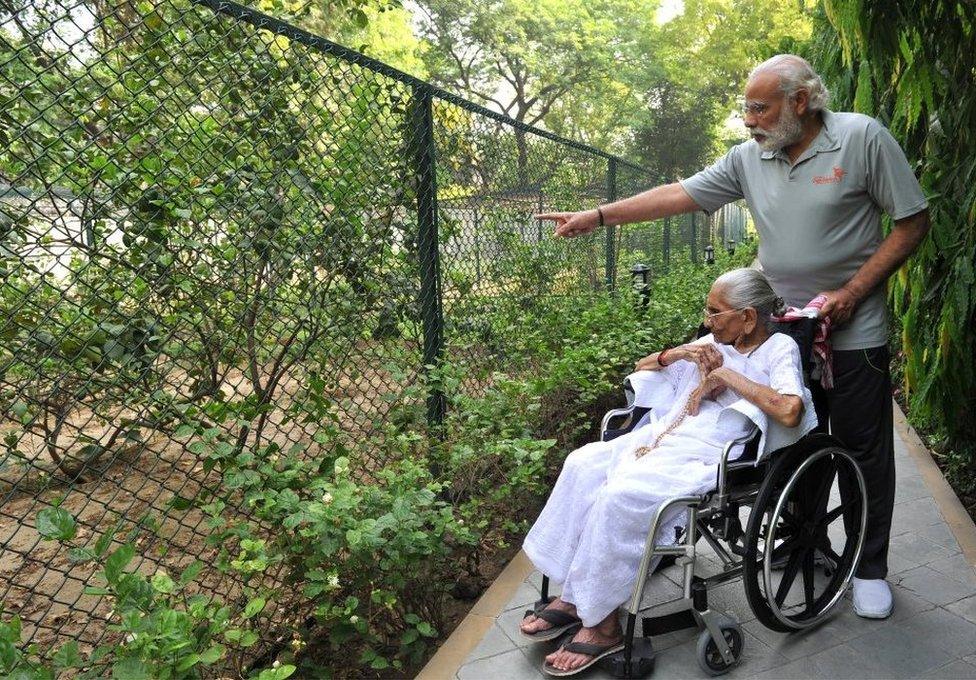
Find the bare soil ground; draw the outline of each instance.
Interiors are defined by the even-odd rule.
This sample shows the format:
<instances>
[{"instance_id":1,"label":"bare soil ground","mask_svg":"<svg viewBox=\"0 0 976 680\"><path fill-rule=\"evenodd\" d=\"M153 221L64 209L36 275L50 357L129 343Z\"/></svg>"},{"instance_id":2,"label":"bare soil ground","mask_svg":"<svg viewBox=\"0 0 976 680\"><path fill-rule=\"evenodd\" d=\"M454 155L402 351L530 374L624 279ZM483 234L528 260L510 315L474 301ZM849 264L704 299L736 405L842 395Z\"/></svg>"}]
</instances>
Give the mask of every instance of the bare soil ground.
<instances>
[{"instance_id":1,"label":"bare soil ground","mask_svg":"<svg viewBox=\"0 0 976 680\"><path fill-rule=\"evenodd\" d=\"M24 433L20 424L7 421L0 429L22 435L18 447L27 457L27 464L5 469L0 482L6 482L0 506L0 600L6 612L19 614L24 624L23 639L39 644L43 648L76 639L84 651L108 640L106 626L110 605L105 599L83 594L86 586L99 585L95 565L71 563L68 553L71 546L93 546L98 537L122 522L116 543L140 520L145 525L137 540L136 568L149 575L162 567L175 576L197 558L206 564L195 587L231 602L242 594L241 584L213 567L219 547L206 545L211 532L207 516L195 507L176 510L171 504L174 498L194 499L206 490L220 488L220 472L205 472L202 459L187 448L191 440L175 440L165 433L148 431L137 447L128 442L90 462L81 470L81 481L59 479L42 437ZM350 441L370 436L392 407L402 388L386 370L362 362L366 369L327 377L326 396L339 406L343 433ZM309 457L323 455L333 444L323 446L312 441L318 423L303 424L288 415L288 407L303 397L307 379L301 366L283 381L261 443L277 443L284 451L298 443ZM58 442L59 450L74 450L82 434L96 440L107 437L122 414L96 416L90 409L78 409L69 419ZM57 501L77 519L78 533L70 546L42 539L35 528L37 513ZM228 375L224 385L226 397L237 400L250 393L250 384L238 370ZM303 613L281 610L269 613L271 619L299 619ZM358 461L365 476L379 461ZM281 627L268 624L269 639ZM268 586L274 583L277 575L270 574Z\"/></svg>"}]
</instances>

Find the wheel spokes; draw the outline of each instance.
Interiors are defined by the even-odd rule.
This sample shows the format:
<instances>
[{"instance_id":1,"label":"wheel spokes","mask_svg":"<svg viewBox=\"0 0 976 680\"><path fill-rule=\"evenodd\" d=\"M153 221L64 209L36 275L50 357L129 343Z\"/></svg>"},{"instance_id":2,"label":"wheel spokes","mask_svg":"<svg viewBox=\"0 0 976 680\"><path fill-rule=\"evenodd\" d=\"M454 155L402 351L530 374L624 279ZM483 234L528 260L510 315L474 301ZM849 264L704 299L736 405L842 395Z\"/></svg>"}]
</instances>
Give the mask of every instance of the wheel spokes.
<instances>
[{"instance_id":1,"label":"wheel spokes","mask_svg":"<svg viewBox=\"0 0 976 680\"><path fill-rule=\"evenodd\" d=\"M856 499L852 499L825 514L822 520L818 524L818 529L826 527L846 512L849 508L855 504Z\"/></svg>"},{"instance_id":2,"label":"wheel spokes","mask_svg":"<svg viewBox=\"0 0 976 680\"><path fill-rule=\"evenodd\" d=\"M789 525L796 526L800 525L800 523L788 508L784 507L783 508L780 515L781 519L785 520Z\"/></svg>"},{"instance_id":3,"label":"wheel spokes","mask_svg":"<svg viewBox=\"0 0 976 680\"><path fill-rule=\"evenodd\" d=\"M833 550L827 537L822 537L818 543L817 548L828 558L833 561L835 566L841 564L841 557Z\"/></svg>"},{"instance_id":4,"label":"wheel spokes","mask_svg":"<svg viewBox=\"0 0 976 680\"><path fill-rule=\"evenodd\" d=\"M808 550L803 560L803 577L804 597L805 605L804 614L810 613L814 605L815 567L815 550Z\"/></svg>"},{"instance_id":5,"label":"wheel spokes","mask_svg":"<svg viewBox=\"0 0 976 680\"><path fill-rule=\"evenodd\" d=\"M799 537L795 535L786 539L778 546L774 547L772 555L773 560L775 560L791 550L798 541Z\"/></svg>"},{"instance_id":6,"label":"wheel spokes","mask_svg":"<svg viewBox=\"0 0 976 680\"><path fill-rule=\"evenodd\" d=\"M781 607L793 584L806 551L800 550L795 550L791 555L785 568L774 598L777 606Z\"/></svg>"},{"instance_id":7,"label":"wheel spokes","mask_svg":"<svg viewBox=\"0 0 976 680\"><path fill-rule=\"evenodd\" d=\"M813 506L810 510L815 513L821 507L826 507L826 501L835 476L836 468L836 464L830 460L830 464L825 466L824 474L816 493L813 497Z\"/></svg>"}]
</instances>

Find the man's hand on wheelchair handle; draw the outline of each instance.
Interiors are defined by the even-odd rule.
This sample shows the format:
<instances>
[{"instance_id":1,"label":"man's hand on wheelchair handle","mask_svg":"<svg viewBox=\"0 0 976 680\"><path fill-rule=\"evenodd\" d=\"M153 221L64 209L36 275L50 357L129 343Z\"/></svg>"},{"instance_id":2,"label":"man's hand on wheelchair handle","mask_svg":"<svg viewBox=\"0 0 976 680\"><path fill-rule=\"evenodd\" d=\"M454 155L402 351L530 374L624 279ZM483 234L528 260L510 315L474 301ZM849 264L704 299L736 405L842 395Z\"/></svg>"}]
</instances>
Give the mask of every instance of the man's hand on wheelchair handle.
<instances>
[{"instance_id":1,"label":"man's hand on wheelchair handle","mask_svg":"<svg viewBox=\"0 0 976 680\"><path fill-rule=\"evenodd\" d=\"M826 300L823 305L820 312L821 316L829 317L834 326L838 326L847 322L851 317L858 303L858 299L852 291L845 287L836 290L828 291L823 291L818 294L826 296Z\"/></svg>"},{"instance_id":2,"label":"man's hand on wheelchair handle","mask_svg":"<svg viewBox=\"0 0 976 680\"><path fill-rule=\"evenodd\" d=\"M556 225L554 235L562 237L574 237L589 234L599 226L599 217L596 210L575 212L558 212L538 214L534 215L534 219L554 221Z\"/></svg>"}]
</instances>

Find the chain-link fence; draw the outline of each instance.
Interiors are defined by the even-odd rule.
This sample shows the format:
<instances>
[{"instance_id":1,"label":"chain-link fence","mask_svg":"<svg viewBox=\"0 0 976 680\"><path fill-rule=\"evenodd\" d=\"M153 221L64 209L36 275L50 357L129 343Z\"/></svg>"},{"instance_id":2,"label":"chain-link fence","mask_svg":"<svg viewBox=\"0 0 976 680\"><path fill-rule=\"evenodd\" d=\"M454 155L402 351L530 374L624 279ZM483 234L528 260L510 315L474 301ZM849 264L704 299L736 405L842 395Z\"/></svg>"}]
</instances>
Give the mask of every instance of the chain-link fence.
<instances>
[{"instance_id":1,"label":"chain-link fence","mask_svg":"<svg viewBox=\"0 0 976 680\"><path fill-rule=\"evenodd\" d=\"M444 384L424 381L425 371L449 361L466 377L456 389L479 390L499 367L517 370L520 358L510 342L530 316L526 310L556 298L604 296L637 260L661 269L674 257L698 259L711 231L701 215L568 241L554 239L533 212L583 208L636 192L654 183L640 168L596 150L525 126L325 40L235 4L213 0L153 0L93 3L43 0L0 9L0 407L3 444L0 515L0 591L5 609L20 614L33 641L73 638L92 646L104 638L107 606L84 592L94 573L61 544L42 541L35 520L40 510L58 502L78 519L77 545L87 546L121 521L139 529L140 569L179 568L198 557L207 563L202 582L230 599L241 585L216 569L212 518L191 499L216 495L222 479L205 452L324 455L347 451L361 479L382 462L394 406L418 400L428 422L439 422L445 410Z\"/></svg>"}]
</instances>

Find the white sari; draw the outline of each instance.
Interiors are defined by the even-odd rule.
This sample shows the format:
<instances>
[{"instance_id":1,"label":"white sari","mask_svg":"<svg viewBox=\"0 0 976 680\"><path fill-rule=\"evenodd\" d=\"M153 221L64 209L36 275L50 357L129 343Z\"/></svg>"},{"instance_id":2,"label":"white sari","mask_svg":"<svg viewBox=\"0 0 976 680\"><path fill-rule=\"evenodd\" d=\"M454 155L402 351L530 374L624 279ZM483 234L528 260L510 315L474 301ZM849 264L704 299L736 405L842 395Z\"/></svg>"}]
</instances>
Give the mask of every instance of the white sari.
<instances>
[{"instance_id":1,"label":"white sari","mask_svg":"<svg viewBox=\"0 0 976 680\"><path fill-rule=\"evenodd\" d=\"M563 583L562 599L575 605L585 627L595 626L621 605L631 593L647 535L656 510L663 501L676 496L704 493L715 488L718 464L725 443L749 433L755 424L764 433L760 448L762 454L792 443L817 426L810 392L804 385L797 343L785 334L774 334L747 357L728 345L714 344L723 357L723 365L781 393L801 396L805 407L801 424L791 429L769 422L760 410L728 389L714 399L703 399L698 414L686 416L651 452L636 459L635 449L652 443L680 414L701 379L696 365L682 359L657 372L641 371L630 376L637 394L637 405L653 407L647 423L613 441L588 444L570 453L544 509L524 540L523 548L535 566L557 583ZM677 507L664 521L656 541L663 543L673 542L677 528L684 525L685 510ZM711 334L695 343L715 343Z\"/></svg>"}]
</instances>

